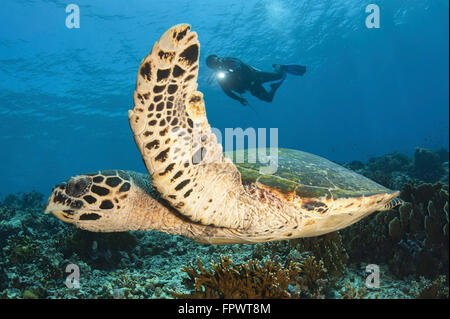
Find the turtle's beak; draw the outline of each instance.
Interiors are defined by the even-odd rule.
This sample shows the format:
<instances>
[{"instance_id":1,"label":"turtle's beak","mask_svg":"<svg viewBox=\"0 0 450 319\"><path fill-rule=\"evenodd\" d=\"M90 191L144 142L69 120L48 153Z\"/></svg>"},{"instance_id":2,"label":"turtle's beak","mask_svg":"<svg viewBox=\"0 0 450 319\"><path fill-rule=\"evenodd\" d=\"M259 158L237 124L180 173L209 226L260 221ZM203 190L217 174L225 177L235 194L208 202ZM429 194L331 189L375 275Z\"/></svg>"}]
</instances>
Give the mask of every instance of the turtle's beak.
<instances>
[{"instance_id":1,"label":"turtle's beak","mask_svg":"<svg viewBox=\"0 0 450 319\"><path fill-rule=\"evenodd\" d=\"M59 219L65 222L71 222L70 219L64 217L63 213L64 211L68 211L68 208L64 206L59 204L54 204L52 201L52 197L54 196L50 196L49 200L47 202L46 209L45 207L44 214L52 214Z\"/></svg>"},{"instance_id":2,"label":"turtle's beak","mask_svg":"<svg viewBox=\"0 0 450 319\"><path fill-rule=\"evenodd\" d=\"M44 214L48 214L52 212L49 210L48 209L50 201L51 203L50 199L52 197L49 197L49 199L48 199L45 207Z\"/></svg>"},{"instance_id":3,"label":"turtle's beak","mask_svg":"<svg viewBox=\"0 0 450 319\"><path fill-rule=\"evenodd\" d=\"M44 210L44 214L50 214L52 211L52 203L54 203L55 191L56 185L54 188L53 186L52 192L48 199L47 200L46 205Z\"/></svg>"},{"instance_id":4,"label":"turtle's beak","mask_svg":"<svg viewBox=\"0 0 450 319\"><path fill-rule=\"evenodd\" d=\"M62 221L66 223L74 223L74 220L67 217L66 216L62 210L52 210L50 211L45 211L45 214L47 214L51 213L57 218Z\"/></svg>"},{"instance_id":5,"label":"turtle's beak","mask_svg":"<svg viewBox=\"0 0 450 319\"><path fill-rule=\"evenodd\" d=\"M48 198L44 212L44 214L52 214L59 219L64 222L68 223L72 223L75 221L71 217L74 213L74 209L65 204L65 203L68 198L63 191L66 185L64 182L63 184L59 184L54 187L52 193Z\"/></svg>"},{"instance_id":6,"label":"turtle's beak","mask_svg":"<svg viewBox=\"0 0 450 319\"><path fill-rule=\"evenodd\" d=\"M72 217L75 213L74 210L68 209L66 208L68 207L61 207L61 205L58 205L48 204L44 212L44 214L52 214L57 218L62 221L66 223L74 223L74 218Z\"/></svg>"}]
</instances>

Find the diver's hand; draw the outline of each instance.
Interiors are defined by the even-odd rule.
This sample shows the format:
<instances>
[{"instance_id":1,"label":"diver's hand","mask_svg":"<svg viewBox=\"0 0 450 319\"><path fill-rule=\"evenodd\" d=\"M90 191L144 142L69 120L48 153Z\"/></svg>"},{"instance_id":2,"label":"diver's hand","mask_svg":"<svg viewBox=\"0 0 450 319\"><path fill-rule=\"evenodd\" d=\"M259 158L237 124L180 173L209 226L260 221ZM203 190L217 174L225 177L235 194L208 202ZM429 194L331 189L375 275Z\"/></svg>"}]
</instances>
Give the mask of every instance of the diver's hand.
<instances>
[{"instance_id":1,"label":"diver's hand","mask_svg":"<svg viewBox=\"0 0 450 319\"><path fill-rule=\"evenodd\" d=\"M245 98L241 98L239 101L243 106L247 106L248 104L247 100Z\"/></svg>"}]
</instances>

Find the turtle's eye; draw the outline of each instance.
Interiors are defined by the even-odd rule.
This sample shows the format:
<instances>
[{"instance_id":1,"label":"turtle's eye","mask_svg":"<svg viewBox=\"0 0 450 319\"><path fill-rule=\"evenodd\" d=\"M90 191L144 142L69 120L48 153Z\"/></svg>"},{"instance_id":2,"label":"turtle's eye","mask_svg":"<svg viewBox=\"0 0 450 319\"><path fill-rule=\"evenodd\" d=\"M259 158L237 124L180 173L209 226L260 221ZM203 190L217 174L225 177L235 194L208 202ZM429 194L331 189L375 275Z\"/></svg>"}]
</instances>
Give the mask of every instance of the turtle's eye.
<instances>
[{"instance_id":1,"label":"turtle's eye","mask_svg":"<svg viewBox=\"0 0 450 319\"><path fill-rule=\"evenodd\" d=\"M91 179L87 177L81 177L83 178L73 179L69 180L69 181L66 188L66 194L70 196L77 197L79 197L85 194L89 187L91 183Z\"/></svg>"}]
</instances>

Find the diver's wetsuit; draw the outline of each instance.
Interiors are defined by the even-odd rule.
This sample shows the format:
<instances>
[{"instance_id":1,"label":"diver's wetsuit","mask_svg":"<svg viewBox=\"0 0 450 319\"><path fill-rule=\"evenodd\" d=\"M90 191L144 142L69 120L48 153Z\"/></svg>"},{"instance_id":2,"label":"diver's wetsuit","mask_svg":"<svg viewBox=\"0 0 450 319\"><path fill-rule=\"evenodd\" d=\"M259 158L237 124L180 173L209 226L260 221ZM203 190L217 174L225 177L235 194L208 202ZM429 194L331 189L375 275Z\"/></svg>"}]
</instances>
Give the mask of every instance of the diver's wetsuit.
<instances>
[{"instance_id":1,"label":"diver's wetsuit","mask_svg":"<svg viewBox=\"0 0 450 319\"><path fill-rule=\"evenodd\" d=\"M281 84L282 81L271 85L271 89L269 92L261 85L266 82L275 81L284 79L284 74L281 72L264 72L256 69L244 63L238 59L229 57L221 58L221 67L217 71L225 73L223 78L218 77L218 83L226 94L230 97L241 102L242 103L243 98L232 92L232 90L241 94L248 90L253 95L264 101L271 102L277 89Z\"/></svg>"}]
</instances>

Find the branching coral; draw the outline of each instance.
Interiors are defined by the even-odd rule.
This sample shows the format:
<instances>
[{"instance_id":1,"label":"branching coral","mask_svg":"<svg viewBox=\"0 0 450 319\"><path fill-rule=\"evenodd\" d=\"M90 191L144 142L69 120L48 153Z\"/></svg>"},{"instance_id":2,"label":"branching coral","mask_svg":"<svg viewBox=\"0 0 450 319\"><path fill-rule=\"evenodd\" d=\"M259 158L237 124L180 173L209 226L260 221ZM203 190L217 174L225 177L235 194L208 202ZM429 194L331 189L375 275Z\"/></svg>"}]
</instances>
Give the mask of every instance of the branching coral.
<instances>
[{"instance_id":1,"label":"branching coral","mask_svg":"<svg viewBox=\"0 0 450 319\"><path fill-rule=\"evenodd\" d=\"M327 271L322 260L317 261L314 256L308 256L302 260L300 264L300 269L296 284L294 287L297 292L298 289L298 296L302 298L316 299L320 299L325 298L325 292L328 282L327 278L326 280Z\"/></svg>"},{"instance_id":2,"label":"branching coral","mask_svg":"<svg viewBox=\"0 0 450 319\"><path fill-rule=\"evenodd\" d=\"M326 269L333 279L339 276L344 270L349 257L342 243L342 238L338 232L333 232L320 237L306 238L294 239L289 242L289 245L300 252L308 251L314 256L322 261Z\"/></svg>"},{"instance_id":3,"label":"branching coral","mask_svg":"<svg viewBox=\"0 0 450 319\"><path fill-rule=\"evenodd\" d=\"M343 288L341 292L341 298L344 299L363 299L366 297L367 293L367 289L364 287L356 287L350 284L351 283L346 283Z\"/></svg>"},{"instance_id":4,"label":"branching coral","mask_svg":"<svg viewBox=\"0 0 450 319\"><path fill-rule=\"evenodd\" d=\"M195 268L191 263L190 267L185 266L181 269L188 274L188 278L184 278L186 285L193 284L194 291L188 294L173 292L173 297L184 298L229 298L233 299L238 298L290 298L291 294L288 290L289 285L294 281L296 276L300 271L299 265L290 262L284 267L269 260L262 263L257 260L250 260L246 263L234 265L229 256L225 257L221 256L220 262L217 265L213 260L211 263L211 270L206 269L198 258Z\"/></svg>"},{"instance_id":5,"label":"branching coral","mask_svg":"<svg viewBox=\"0 0 450 319\"><path fill-rule=\"evenodd\" d=\"M315 298L325 298L325 292L328 282L326 269L322 260L318 260L312 255L302 254L299 262L288 260L284 267L270 259L262 263L257 260L250 260L246 263L234 265L229 257L221 257L219 265L211 261L211 270L206 269L198 259L195 267L192 263L189 267L184 266L182 270L188 274L188 278L184 278L184 283L192 292L188 294L176 292L172 293L174 297L183 298Z\"/></svg>"},{"instance_id":6,"label":"branching coral","mask_svg":"<svg viewBox=\"0 0 450 319\"><path fill-rule=\"evenodd\" d=\"M303 282L309 286L315 288L318 280L322 279L327 272L327 270L324 266L324 264L322 260L317 261L314 256L310 256L305 258L300 265L301 270L300 271L301 277Z\"/></svg>"},{"instance_id":7,"label":"branching coral","mask_svg":"<svg viewBox=\"0 0 450 319\"><path fill-rule=\"evenodd\" d=\"M301 238L288 241L267 243L256 245L253 255L254 258L262 258L265 256L274 260L285 260L299 264L301 269L294 285L294 289L299 298L310 298L315 299L320 298L324 298L333 284L342 274L346 268L349 257L343 244L341 236L337 231L323 236L311 238Z\"/></svg>"},{"instance_id":8,"label":"branching coral","mask_svg":"<svg viewBox=\"0 0 450 319\"><path fill-rule=\"evenodd\" d=\"M253 255L254 258L262 258L265 256L270 256L273 260L279 255L285 256L295 254L306 254L311 255L322 261L332 280L341 275L346 266L349 257L343 244L341 235L337 232L333 232L322 236L310 238L301 238L280 242L273 242L256 245ZM303 257L299 256L295 258L287 258L295 261L300 262Z\"/></svg>"}]
</instances>

